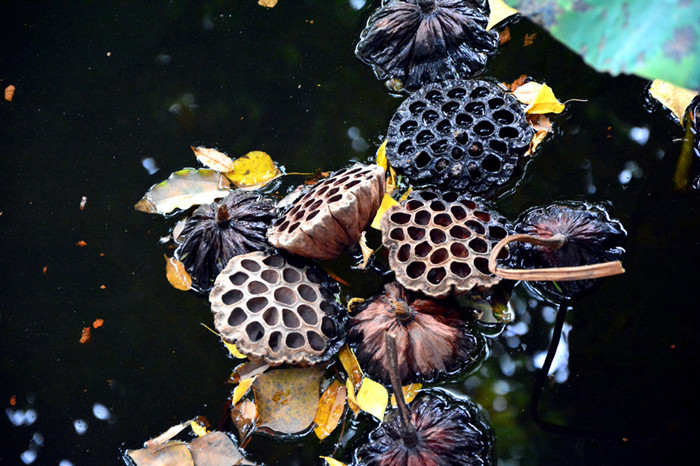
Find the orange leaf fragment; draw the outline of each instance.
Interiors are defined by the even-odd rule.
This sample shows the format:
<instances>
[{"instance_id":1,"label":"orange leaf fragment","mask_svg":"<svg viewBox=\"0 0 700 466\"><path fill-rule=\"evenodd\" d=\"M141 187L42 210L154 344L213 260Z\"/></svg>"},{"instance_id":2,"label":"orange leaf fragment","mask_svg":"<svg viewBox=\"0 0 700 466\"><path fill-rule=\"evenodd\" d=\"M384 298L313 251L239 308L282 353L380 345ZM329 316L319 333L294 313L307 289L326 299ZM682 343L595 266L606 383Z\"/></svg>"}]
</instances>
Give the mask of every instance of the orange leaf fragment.
<instances>
[{"instance_id":1,"label":"orange leaf fragment","mask_svg":"<svg viewBox=\"0 0 700 466\"><path fill-rule=\"evenodd\" d=\"M87 246L87 243L85 241L81 240L82 241L79 241L75 244L81 247Z\"/></svg>"},{"instance_id":2,"label":"orange leaf fragment","mask_svg":"<svg viewBox=\"0 0 700 466\"><path fill-rule=\"evenodd\" d=\"M14 96L15 90L16 89L14 85L9 85L5 88L4 93L4 99L11 102Z\"/></svg>"},{"instance_id":3,"label":"orange leaf fragment","mask_svg":"<svg viewBox=\"0 0 700 466\"><path fill-rule=\"evenodd\" d=\"M95 320L92 325L94 329L95 328L98 328L104 325L104 320L99 318Z\"/></svg>"},{"instance_id":4,"label":"orange leaf fragment","mask_svg":"<svg viewBox=\"0 0 700 466\"><path fill-rule=\"evenodd\" d=\"M186 271L184 265L178 260L174 258L168 258L167 255L164 255L166 262L166 276L169 282L174 288L185 291L189 290L192 285L192 280L190 276Z\"/></svg>"},{"instance_id":5,"label":"orange leaf fragment","mask_svg":"<svg viewBox=\"0 0 700 466\"><path fill-rule=\"evenodd\" d=\"M100 289L106 289L106 287L104 284L100 286Z\"/></svg>"},{"instance_id":6,"label":"orange leaf fragment","mask_svg":"<svg viewBox=\"0 0 700 466\"><path fill-rule=\"evenodd\" d=\"M537 33L533 33L531 34L525 34L524 41L524 47L531 46L534 41L534 40L537 35Z\"/></svg>"},{"instance_id":7,"label":"orange leaf fragment","mask_svg":"<svg viewBox=\"0 0 700 466\"><path fill-rule=\"evenodd\" d=\"M314 431L317 437L322 440L329 436L336 428L342 416L347 397L346 387L336 379L323 393L320 400L314 421L316 425Z\"/></svg>"},{"instance_id":8,"label":"orange leaf fragment","mask_svg":"<svg viewBox=\"0 0 700 466\"><path fill-rule=\"evenodd\" d=\"M81 332L80 343L84 344L90 341L91 337L91 327L84 327Z\"/></svg>"},{"instance_id":9,"label":"orange leaf fragment","mask_svg":"<svg viewBox=\"0 0 700 466\"><path fill-rule=\"evenodd\" d=\"M43 275L46 275L47 273L47 266L44 266L42 270Z\"/></svg>"},{"instance_id":10,"label":"orange leaf fragment","mask_svg":"<svg viewBox=\"0 0 700 466\"><path fill-rule=\"evenodd\" d=\"M10 404L11 406L15 406L17 402L16 397L16 395L12 395L10 399Z\"/></svg>"}]
</instances>

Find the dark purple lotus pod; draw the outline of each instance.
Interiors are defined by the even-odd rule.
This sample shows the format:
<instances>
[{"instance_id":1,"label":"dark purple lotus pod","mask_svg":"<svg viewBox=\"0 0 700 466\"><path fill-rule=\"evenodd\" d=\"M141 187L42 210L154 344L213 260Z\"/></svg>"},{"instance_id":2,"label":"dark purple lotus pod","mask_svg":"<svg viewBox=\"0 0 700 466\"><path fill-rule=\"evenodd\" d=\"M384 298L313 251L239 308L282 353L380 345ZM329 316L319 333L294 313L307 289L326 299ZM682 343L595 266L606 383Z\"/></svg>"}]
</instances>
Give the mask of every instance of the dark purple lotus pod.
<instances>
[{"instance_id":1,"label":"dark purple lotus pod","mask_svg":"<svg viewBox=\"0 0 700 466\"><path fill-rule=\"evenodd\" d=\"M269 247L266 240L266 232L275 216L274 212L275 206L274 202L254 192L235 190L219 202L200 206L186 221L179 238L182 242L176 250L176 257L181 261L200 289L206 291L212 288L214 280L232 257L254 251L262 250Z\"/></svg>"},{"instance_id":2,"label":"dark purple lotus pod","mask_svg":"<svg viewBox=\"0 0 700 466\"><path fill-rule=\"evenodd\" d=\"M389 385L390 379L387 365L384 339L388 333L396 340L398 370L402 386L414 382L431 382L439 377L452 374L476 360L482 347L467 325L466 319L457 312L456 306L449 301L439 301L423 298L414 299L399 283L391 283L386 285L382 294L359 306L359 311L353 318L348 340L354 344L356 355L361 366L371 378Z\"/></svg>"},{"instance_id":3,"label":"dark purple lotus pod","mask_svg":"<svg viewBox=\"0 0 700 466\"><path fill-rule=\"evenodd\" d=\"M395 79L402 81L406 89L414 90L427 83L459 77L469 77L483 68L488 57L496 52L499 40L497 32L484 30L488 23L489 9L487 0L384 0L381 7L370 17L356 48L356 56L372 67L378 80Z\"/></svg>"},{"instance_id":4,"label":"dark purple lotus pod","mask_svg":"<svg viewBox=\"0 0 700 466\"><path fill-rule=\"evenodd\" d=\"M406 435L402 419L398 409L391 411L384 422L370 434L368 443L357 449L355 453L356 464L367 466L403 466L426 465L463 466L492 464L493 437L489 427L482 418L477 408L473 403L463 400L457 401L442 392L423 392L410 405L410 422L415 428L415 438Z\"/></svg>"},{"instance_id":5,"label":"dark purple lotus pod","mask_svg":"<svg viewBox=\"0 0 700 466\"><path fill-rule=\"evenodd\" d=\"M563 235L563 244L557 248L534 245L522 242L513 243L509 246L520 262L520 268L527 269L580 266L620 260L625 252L622 246L626 237L626 231L619 221L611 218L603 206L582 202L569 202L531 209L524 214L516 227L516 232L543 238L550 238L558 234ZM573 297L593 286L594 280L580 280L578 281L542 282L534 282L532 286L556 297Z\"/></svg>"}]
</instances>

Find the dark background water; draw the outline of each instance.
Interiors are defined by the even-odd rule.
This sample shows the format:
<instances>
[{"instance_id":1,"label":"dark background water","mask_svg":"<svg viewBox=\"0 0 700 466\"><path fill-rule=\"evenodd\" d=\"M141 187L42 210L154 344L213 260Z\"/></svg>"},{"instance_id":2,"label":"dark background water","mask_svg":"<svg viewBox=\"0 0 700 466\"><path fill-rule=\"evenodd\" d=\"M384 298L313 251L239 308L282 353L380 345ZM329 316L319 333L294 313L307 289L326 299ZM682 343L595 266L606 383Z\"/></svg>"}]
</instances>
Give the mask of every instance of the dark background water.
<instances>
[{"instance_id":1,"label":"dark background water","mask_svg":"<svg viewBox=\"0 0 700 466\"><path fill-rule=\"evenodd\" d=\"M175 220L136 212L132 206L150 186L181 167L196 166L189 145L215 146L234 156L261 149L292 171L335 170L353 159L370 160L399 101L353 55L354 46L373 4L358 11L347 1L283 1L269 11L251 1L206 2L1 2L0 7L0 87L17 86L13 102L0 101L0 405L0 464L21 464L36 454L35 464L120 464L120 453L197 414L217 424L232 386L225 384L234 364L214 336L200 325L213 323L206 298L173 289L164 278L164 247L157 239L168 234ZM645 99L645 80L597 74L529 21L511 27L512 38L490 62L485 74L508 82L525 73L549 84L561 99L581 98L555 119L556 135L548 137L516 191L497 199L498 208L512 220L529 207L572 198L609 202L629 233L624 275L605 280L591 293L573 304L553 381L545 390L540 411L544 418L589 431L583 435L549 433L537 427L526 412L538 365L549 342L555 308L518 287L512 301L516 321L490 341L491 354L478 373L449 387L479 403L491 419L500 464L668 464L696 450L691 440L698 432L695 376L700 356L697 305L699 242L698 192L674 192L671 181L680 148L681 127ZM322 464L317 455L331 453L337 434L320 444L314 437L283 443L257 436L248 447L255 459L270 464ZM105 319L88 344L79 344L80 330L98 318ZM359 441L372 423L364 414L348 431ZM140 160L153 157L161 170L150 176ZM97 419L93 413L96 403L109 409L109 420ZM357 128L367 144L352 144L348 129ZM523 47L524 34L538 33L532 46ZM350 448L341 448L337 457L349 462ZM73 425L78 420L88 427L80 435ZM82 196L88 197L84 211L78 207Z\"/></svg>"}]
</instances>

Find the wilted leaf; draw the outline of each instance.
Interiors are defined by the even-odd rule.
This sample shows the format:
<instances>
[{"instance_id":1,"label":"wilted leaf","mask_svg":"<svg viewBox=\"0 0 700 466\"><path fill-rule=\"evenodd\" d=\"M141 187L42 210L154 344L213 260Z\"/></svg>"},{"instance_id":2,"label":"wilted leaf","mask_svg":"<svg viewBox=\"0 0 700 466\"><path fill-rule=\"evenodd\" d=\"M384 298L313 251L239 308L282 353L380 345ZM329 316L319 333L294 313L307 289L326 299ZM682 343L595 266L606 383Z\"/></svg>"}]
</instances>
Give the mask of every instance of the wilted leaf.
<instances>
[{"instance_id":1,"label":"wilted leaf","mask_svg":"<svg viewBox=\"0 0 700 466\"><path fill-rule=\"evenodd\" d=\"M100 327L103 326L105 320L97 318L92 324L95 329Z\"/></svg>"},{"instance_id":2,"label":"wilted leaf","mask_svg":"<svg viewBox=\"0 0 700 466\"><path fill-rule=\"evenodd\" d=\"M148 213L157 213L165 215L176 209L186 209L194 205L207 204L214 202L218 198L222 198L228 195L230 183L224 176L213 170L207 169L185 169L173 173L167 180L152 186L143 198L135 205L135 209Z\"/></svg>"},{"instance_id":3,"label":"wilted leaf","mask_svg":"<svg viewBox=\"0 0 700 466\"><path fill-rule=\"evenodd\" d=\"M535 151L538 146L542 141L548 133L548 131L542 130L536 132L531 141L528 150L524 156L531 156Z\"/></svg>"},{"instance_id":4,"label":"wilted leaf","mask_svg":"<svg viewBox=\"0 0 700 466\"><path fill-rule=\"evenodd\" d=\"M84 327L81 331L81 336L79 341L81 344L85 344L91 340L91 327Z\"/></svg>"},{"instance_id":5,"label":"wilted leaf","mask_svg":"<svg viewBox=\"0 0 700 466\"><path fill-rule=\"evenodd\" d=\"M327 465L330 466L347 466L346 464L327 456L321 456L319 457L325 460Z\"/></svg>"},{"instance_id":6,"label":"wilted leaf","mask_svg":"<svg viewBox=\"0 0 700 466\"><path fill-rule=\"evenodd\" d=\"M352 382L349 377L346 381L346 385L347 399L348 405L354 413L355 416L357 416L361 410L357 404L355 393L355 388Z\"/></svg>"},{"instance_id":7,"label":"wilted leaf","mask_svg":"<svg viewBox=\"0 0 700 466\"><path fill-rule=\"evenodd\" d=\"M209 433L207 429L204 425L202 425L195 420L191 420L193 421L190 421L190 426L192 430L198 437L202 437L208 434Z\"/></svg>"},{"instance_id":8,"label":"wilted leaf","mask_svg":"<svg viewBox=\"0 0 700 466\"><path fill-rule=\"evenodd\" d=\"M364 376L358 361L355 355L346 343L339 351L339 358L344 368L349 380L353 383L355 390L359 388Z\"/></svg>"},{"instance_id":9,"label":"wilted leaf","mask_svg":"<svg viewBox=\"0 0 700 466\"><path fill-rule=\"evenodd\" d=\"M255 464L246 460L236 446L231 438L223 432L212 432L191 442L189 446L195 466L203 465L210 466L252 465Z\"/></svg>"},{"instance_id":10,"label":"wilted leaf","mask_svg":"<svg viewBox=\"0 0 700 466\"><path fill-rule=\"evenodd\" d=\"M234 186L241 188L258 188L264 186L282 173L267 153L260 151L253 151L233 161L233 169L225 174Z\"/></svg>"},{"instance_id":11,"label":"wilted leaf","mask_svg":"<svg viewBox=\"0 0 700 466\"><path fill-rule=\"evenodd\" d=\"M189 290L192 285L192 279L185 269L184 265L178 260L174 258L170 258L164 255L166 262L166 276L169 282L174 288L185 291Z\"/></svg>"},{"instance_id":12,"label":"wilted leaf","mask_svg":"<svg viewBox=\"0 0 700 466\"><path fill-rule=\"evenodd\" d=\"M382 422L389 398L386 388L382 385L372 380L365 376L356 396L357 405L364 411L369 413L376 417Z\"/></svg>"},{"instance_id":13,"label":"wilted leaf","mask_svg":"<svg viewBox=\"0 0 700 466\"><path fill-rule=\"evenodd\" d=\"M248 391L252 385L256 377L253 377L241 380L234 390L232 396L231 404L235 406Z\"/></svg>"},{"instance_id":14,"label":"wilted leaf","mask_svg":"<svg viewBox=\"0 0 700 466\"><path fill-rule=\"evenodd\" d=\"M225 173L234 170L234 164L232 159L225 154L215 149L203 147L191 147L197 159L205 166L218 172Z\"/></svg>"},{"instance_id":15,"label":"wilted leaf","mask_svg":"<svg viewBox=\"0 0 700 466\"><path fill-rule=\"evenodd\" d=\"M194 465L192 454L186 444L181 442L170 442L162 445L135 450L127 450L126 453L137 466L159 466L172 465L185 466Z\"/></svg>"},{"instance_id":16,"label":"wilted leaf","mask_svg":"<svg viewBox=\"0 0 700 466\"><path fill-rule=\"evenodd\" d=\"M667 108L671 110L678 119L681 124L684 118L685 113L692 100L698 95L698 93L687 89L675 86L667 82L656 79L652 83L649 90L650 95L657 100Z\"/></svg>"},{"instance_id":17,"label":"wilted leaf","mask_svg":"<svg viewBox=\"0 0 700 466\"><path fill-rule=\"evenodd\" d=\"M349 313L353 312L354 307L364 302L365 300L366 299L356 297L352 297L348 302L346 307Z\"/></svg>"},{"instance_id":18,"label":"wilted leaf","mask_svg":"<svg viewBox=\"0 0 700 466\"><path fill-rule=\"evenodd\" d=\"M410 403L415 397L422 387L422 383L413 383L402 387L402 392L406 403ZM395 396L392 393L391 398L391 405L395 408L397 405Z\"/></svg>"},{"instance_id":19,"label":"wilted leaf","mask_svg":"<svg viewBox=\"0 0 700 466\"><path fill-rule=\"evenodd\" d=\"M316 426L314 430L317 437L322 440L332 433L337 426L343 413L347 397L346 387L338 381L336 379L322 394L314 420Z\"/></svg>"},{"instance_id":20,"label":"wilted leaf","mask_svg":"<svg viewBox=\"0 0 700 466\"><path fill-rule=\"evenodd\" d=\"M172 426L161 434L145 442L145 446L149 448L153 448L160 445L164 444L173 438L177 435L183 430L188 427L190 421L186 421L176 425Z\"/></svg>"},{"instance_id":21,"label":"wilted leaf","mask_svg":"<svg viewBox=\"0 0 700 466\"><path fill-rule=\"evenodd\" d=\"M488 24L486 28L487 31L492 29L495 26L507 18L513 15L517 14L517 10L508 6L501 0L489 0L489 6L490 12Z\"/></svg>"},{"instance_id":22,"label":"wilted leaf","mask_svg":"<svg viewBox=\"0 0 700 466\"><path fill-rule=\"evenodd\" d=\"M254 401L250 400L244 400L232 407L231 412L231 417L232 421L239 433L239 438L243 439L250 433L254 426L255 419L257 416L257 410Z\"/></svg>"},{"instance_id":23,"label":"wilted leaf","mask_svg":"<svg viewBox=\"0 0 700 466\"><path fill-rule=\"evenodd\" d=\"M226 347L234 358L239 359L245 359L248 357L238 351L236 347L233 343L229 343L224 341L224 343Z\"/></svg>"},{"instance_id":24,"label":"wilted leaf","mask_svg":"<svg viewBox=\"0 0 700 466\"><path fill-rule=\"evenodd\" d=\"M367 265L369 260L375 251L367 245L366 233L367 232L363 231L360 238L359 243L362 253L363 259L362 263L357 267L360 269L365 269Z\"/></svg>"},{"instance_id":25,"label":"wilted leaf","mask_svg":"<svg viewBox=\"0 0 700 466\"><path fill-rule=\"evenodd\" d=\"M517 88L513 94L518 100L527 105L525 112L529 114L560 113L564 110L565 106L557 100L551 88L545 84L533 82L529 82Z\"/></svg>"},{"instance_id":26,"label":"wilted leaf","mask_svg":"<svg viewBox=\"0 0 700 466\"><path fill-rule=\"evenodd\" d=\"M272 370L257 377L253 385L258 417L256 427L270 429L273 433L288 434L299 433L307 429L313 422L319 402L319 392L323 368L316 366L302 368L288 368Z\"/></svg>"},{"instance_id":27,"label":"wilted leaf","mask_svg":"<svg viewBox=\"0 0 700 466\"><path fill-rule=\"evenodd\" d=\"M269 8L273 8L278 2L278 0L258 0L258 4L264 7Z\"/></svg>"},{"instance_id":28,"label":"wilted leaf","mask_svg":"<svg viewBox=\"0 0 700 466\"><path fill-rule=\"evenodd\" d=\"M380 225L381 219L386 211L395 204L399 203L387 194L385 194L382 200L382 202L371 224L371 227L379 230L381 229Z\"/></svg>"},{"instance_id":29,"label":"wilted leaf","mask_svg":"<svg viewBox=\"0 0 700 466\"><path fill-rule=\"evenodd\" d=\"M16 89L14 85L9 85L5 88L4 93L4 99L11 102L14 96L15 90Z\"/></svg>"}]
</instances>

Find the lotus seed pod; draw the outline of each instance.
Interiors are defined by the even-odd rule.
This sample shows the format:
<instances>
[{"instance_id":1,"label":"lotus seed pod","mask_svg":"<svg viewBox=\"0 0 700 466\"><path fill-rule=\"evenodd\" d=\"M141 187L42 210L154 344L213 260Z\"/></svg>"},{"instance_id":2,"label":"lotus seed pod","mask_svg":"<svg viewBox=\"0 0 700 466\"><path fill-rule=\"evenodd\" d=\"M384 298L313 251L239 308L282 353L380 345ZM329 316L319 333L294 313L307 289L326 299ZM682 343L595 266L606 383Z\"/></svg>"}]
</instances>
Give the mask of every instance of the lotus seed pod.
<instances>
[{"instance_id":1,"label":"lotus seed pod","mask_svg":"<svg viewBox=\"0 0 700 466\"><path fill-rule=\"evenodd\" d=\"M521 104L510 94L505 93L497 84L481 80L454 80L438 84L428 85L412 95L401 104L390 122L387 137L386 156L392 166L404 174L417 185L432 185L487 196L502 188L520 172L520 159L527 150L532 139L533 131L527 120Z\"/></svg>"},{"instance_id":2,"label":"lotus seed pod","mask_svg":"<svg viewBox=\"0 0 700 466\"><path fill-rule=\"evenodd\" d=\"M377 165L365 165L357 163L351 167L340 171L316 184L295 202L285 215L276 222L267 232L270 243L293 254L315 259L328 260L338 257L346 247L356 244L359 240L362 232L372 220L382 201L385 189L385 170Z\"/></svg>"},{"instance_id":3,"label":"lotus seed pod","mask_svg":"<svg viewBox=\"0 0 700 466\"><path fill-rule=\"evenodd\" d=\"M387 210L381 220L382 241L389 251L389 263L398 281L407 289L421 292L433 298L443 298L453 294L460 294L472 291L484 291L500 282L501 278L489 273L488 262L491 249L512 230L506 219L482 206L478 202L452 191L441 194L430 191L415 192L407 199ZM502 259L508 258L504 248Z\"/></svg>"},{"instance_id":4,"label":"lotus seed pod","mask_svg":"<svg viewBox=\"0 0 700 466\"><path fill-rule=\"evenodd\" d=\"M216 328L226 342L233 343L241 353L254 358L262 358L271 365L288 364L310 365L326 360L336 353L344 341L345 335L344 327L345 315L340 309L331 290L332 282L323 271L298 259L260 252L254 252L234 257L220 273L210 294L210 300Z\"/></svg>"}]
</instances>

